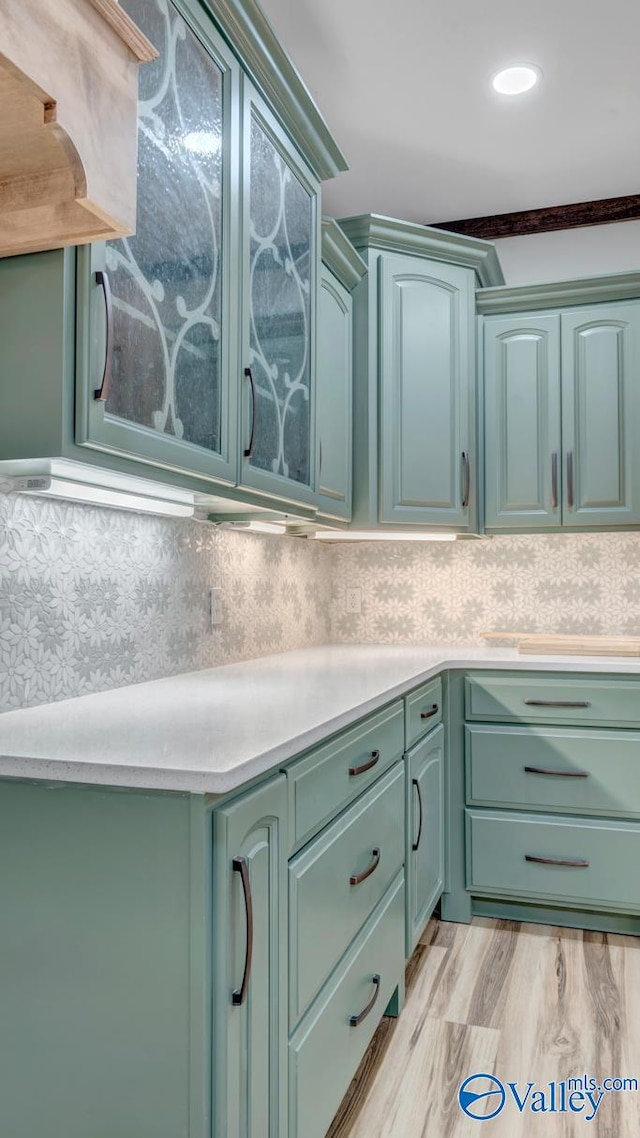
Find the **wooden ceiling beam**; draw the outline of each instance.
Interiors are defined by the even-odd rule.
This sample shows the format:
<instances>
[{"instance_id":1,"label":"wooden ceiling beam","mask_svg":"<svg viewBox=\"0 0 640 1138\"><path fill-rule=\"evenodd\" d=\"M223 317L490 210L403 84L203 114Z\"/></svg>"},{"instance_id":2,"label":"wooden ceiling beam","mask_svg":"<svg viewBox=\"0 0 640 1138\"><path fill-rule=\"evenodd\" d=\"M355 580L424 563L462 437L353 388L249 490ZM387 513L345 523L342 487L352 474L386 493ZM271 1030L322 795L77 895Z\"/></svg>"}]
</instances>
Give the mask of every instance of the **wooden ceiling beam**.
<instances>
[{"instance_id":1,"label":"wooden ceiling beam","mask_svg":"<svg viewBox=\"0 0 640 1138\"><path fill-rule=\"evenodd\" d=\"M434 223L428 223L433 227L473 237L491 240L507 237L528 235L584 226L591 226L635 219L640 219L640 194L531 210Z\"/></svg>"}]
</instances>

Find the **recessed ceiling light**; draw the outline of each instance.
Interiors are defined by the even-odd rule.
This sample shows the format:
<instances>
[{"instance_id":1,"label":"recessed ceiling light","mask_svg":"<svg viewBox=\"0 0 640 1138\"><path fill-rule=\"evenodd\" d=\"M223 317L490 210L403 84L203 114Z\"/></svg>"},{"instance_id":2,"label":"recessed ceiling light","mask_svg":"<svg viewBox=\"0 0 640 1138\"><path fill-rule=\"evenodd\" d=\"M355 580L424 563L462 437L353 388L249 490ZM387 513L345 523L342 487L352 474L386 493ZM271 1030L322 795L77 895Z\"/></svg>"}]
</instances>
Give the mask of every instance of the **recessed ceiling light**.
<instances>
[{"instance_id":1,"label":"recessed ceiling light","mask_svg":"<svg viewBox=\"0 0 640 1138\"><path fill-rule=\"evenodd\" d=\"M533 88L540 78L541 72L536 66L529 64L521 64L502 70L493 77L492 84L495 91L504 95L516 95L524 93Z\"/></svg>"}]
</instances>

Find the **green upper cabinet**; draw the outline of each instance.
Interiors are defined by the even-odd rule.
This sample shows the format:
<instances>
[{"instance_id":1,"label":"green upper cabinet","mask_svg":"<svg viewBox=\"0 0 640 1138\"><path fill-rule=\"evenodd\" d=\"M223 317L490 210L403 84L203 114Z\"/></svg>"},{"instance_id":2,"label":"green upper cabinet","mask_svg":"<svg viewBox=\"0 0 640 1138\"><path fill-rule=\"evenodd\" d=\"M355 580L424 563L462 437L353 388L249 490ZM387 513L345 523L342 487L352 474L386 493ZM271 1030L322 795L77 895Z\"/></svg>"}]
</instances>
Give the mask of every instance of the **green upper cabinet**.
<instances>
[{"instance_id":1,"label":"green upper cabinet","mask_svg":"<svg viewBox=\"0 0 640 1138\"><path fill-rule=\"evenodd\" d=\"M640 459L637 444L637 425L640 420L640 299L604 304L484 317L485 522L487 530L625 527L640 525ZM602 292L638 288L638 282L614 278L599 283ZM535 290L505 290L507 301L516 306L519 291L526 298L536 300ZM490 300L479 295L480 307L492 311L503 290L492 290ZM567 299L579 298L590 282L578 282L576 289L567 288Z\"/></svg>"},{"instance_id":2,"label":"green upper cabinet","mask_svg":"<svg viewBox=\"0 0 640 1138\"><path fill-rule=\"evenodd\" d=\"M639 445L640 403L640 301L562 313L562 417L565 464L563 522L567 526L640 524L640 450Z\"/></svg>"},{"instance_id":3,"label":"green upper cabinet","mask_svg":"<svg viewBox=\"0 0 640 1138\"><path fill-rule=\"evenodd\" d=\"M560 483L561 476L560 393L560 315L534 315L487 319L484 330L485 478L485 523L487 527L539 528L559 525L561 518Z\"/></svg>"},{"instance_id":4,"label":"green upper cabinet","mask_svg":"<svg viewBox=\"0 0 640 1138\"><path fill-rule=\"evenodd\" d=\"M281 498L313 502L315 490L315 369L317 292L319 248L319 183L257 93L245 81L244 130L243 308L242 484Z\"/></svg>"},{"instance_id":5,"label":"green upper cabinet","mask_svg":"<svg viewBox=\"0 0 640 1138\"><path fill-rule=\"evenodd\" d=\"M82 251L79 258L79 297L81 362L77 438L81 444L236 483L236 401L230 380L237 358L232 298L236 289L234 248L238 239L238 199L231 191L231 173L238 165L239 64L204 16L186 18L174 4L153 0L123 0L123 6L158 47L160 57L140 76L138 125L138 219L136 235Z\"/></svg>"},{"instance_id":6,"label":"green upper cabinet","mask_svg":"<svg viewBox=\"0 0 640 1138\"><path fill-rule=\"evenodd\" d=\"M442 528L471 532L477 527L476 458L476 411L475 282L496 283L502 279L492 244L408 223L369 215L342 220L341 226L367 263L368 273L354 292L355 419L354 424L354 527Z\"/></svg>"},{"instance_id":7,"label":"green upper cabinet","mask_svg":"<svg viewBox=\"0 0 640 1138\"><path fill-rule=\"evenodd\" d=\"M332 523L351 520L352 502L352 462L353 345L352 340L353 307L352 290L366 272L366 266L335 221L326 217L322 223L322 261L318 302L317 404L317 484L318 520Z\"/></svg>"},{"instance_id":8,"label":"green upper cabinet","mask_svg":"<svg viewBox=\"0 0 640 1138\"><path fill-rule=\"evenodd\" d=\"M123 6L159 50L159 58L140 72L137 230L135 236L90 247L5 259L0 266L0 372L14 392L0 392L0 462L10 474L51 474L51 463L61 459L102 469L98 481L109 484L110 473L132 475L245 504L288 509L307 519L315 517L316 478L315 385L320 229L319 186L347 166L300 78L255 0L217 0L215 6L195 0L123 0Z\"/></svg>"},{"instance_id":9,"label":"green upper cabinet","mask_svg":"<svg viewBox=\"0 0 640 1138\"><path fill-rule=\"evenodd\" d=\"M474 270L413 257L388 254L380 257L379 272L380 324L380 482L378 520L382 523L441 525L466 528L472 525L476 454L474 442L475 337Z\"/></svg>"}]
</instances>

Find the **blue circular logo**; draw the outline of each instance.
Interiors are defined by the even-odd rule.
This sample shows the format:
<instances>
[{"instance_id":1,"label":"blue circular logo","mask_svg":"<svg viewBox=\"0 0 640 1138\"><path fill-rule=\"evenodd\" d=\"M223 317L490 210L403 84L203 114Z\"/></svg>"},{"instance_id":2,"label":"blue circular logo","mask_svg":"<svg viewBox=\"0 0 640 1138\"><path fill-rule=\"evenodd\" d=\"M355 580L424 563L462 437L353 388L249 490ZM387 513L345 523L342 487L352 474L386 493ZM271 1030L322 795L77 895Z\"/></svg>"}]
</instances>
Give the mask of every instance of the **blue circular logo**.
<instances>
[{"instance_id":1,"label":"blue circular logo","mask_svg":"<svg viewBox=\"0 0 640 1138\"><path fill-rule=\"evenodd\" d=\"M458 1092L458 1099L461 1110L469 1117L475 1120L482 1121L488 1120L497 1116L505 1106L506 1094L503 1085L495 1076L484 1073L478 1073L468 1077L461 1085Z\"/></svg>"}]
</instances>

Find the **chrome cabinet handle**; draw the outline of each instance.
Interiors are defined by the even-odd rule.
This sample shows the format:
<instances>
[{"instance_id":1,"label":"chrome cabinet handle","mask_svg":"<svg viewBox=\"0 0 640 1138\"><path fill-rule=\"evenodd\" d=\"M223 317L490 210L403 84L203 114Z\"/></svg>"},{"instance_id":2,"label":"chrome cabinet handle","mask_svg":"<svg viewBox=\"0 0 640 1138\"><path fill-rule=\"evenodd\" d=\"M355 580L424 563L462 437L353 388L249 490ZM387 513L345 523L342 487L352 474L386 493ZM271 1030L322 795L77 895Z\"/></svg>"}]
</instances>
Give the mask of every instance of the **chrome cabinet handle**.
<instances>
[{"instance_id":1,"label":"chrome cabinet handle","mask_svg":"<svg viewBox=\"0 0 640 1138\"><path fill-rule=\"evenodd\" d=\"M470 462L468 453L464 450L461 455L463 472L463 489L461 505L464 510L469 506L470 485Z\"/></svg>"},{"instance_id":2,"label":"chrome cabinet handle","mask_svg":"<svg viewBox=\"0 0 640 1138\"><path fill-rule=\"evenodd\" d=\"M418 796L419 810L419 824L417 837L412 844L412 851L415 852L418 850L420 844L423 824L423 805L420 787L418 779L414 778L412 780L412 784L415 788Z\"/></svg>"},{"instance_id":3,"label":"chrome cabinet handle","mask_svg":"<svg viewBox=\"0 0 640 1138\"><path fill-rule=\"evenodd\" d=\"M551 507L555 510L558 506L558 453L556 452L552 453L551 465Z\"/></svg>"},{"instance_id":4,"label":"chrome cabinet handle","mask_svg":"<svg viewBox=\"0 0 640 1138\"><path fill-rule=\"evenodd\" d=\"M246 857L239 856L234 858L232 863L233 871L240 873L244 897L246 917L246 945L244 971L240 988L232 991L232 1005L237 1006L242 1005L246 999L251 972L253 951L254 928L253 919L253 908L250 881Z\"/></svg>"},{"instance_id":5,"label":"chrome cabinet handle","mask_svg":"<svg viewBox=\"0 0 640 1138\"><path fill-rule=\"evenodd\" d=\"M113 363L113 306L112 295L108 273L104 271L96 271L95 276L96 284L103 290L106 320L105 353L103 372L100 386L94 390L94 400L105 402L108 398L112 379Z\"/></svg>"},{"instance_id":6,"label":"chrome cabinet handle","mask_svg":"<svg viewBox=\"0 0 640 1138\"><path fill-rule=\"evenodd\" d=\"M579 709L588 708L591 704L587 701L559 701L536 699L525 699L524 704L528 706L533 706L554 708Z\"/></svg>"},{"instance_id":7,"label":"chrome cabinet handle","mask_svg":"<svg viewBox=\"0 0 640 1138\"><path fill-rule=\"evenodd\" d=\"M439 710L438 704L433 704L430 710L425 710L421 711L420 716L421 720L427 720L437 714Z\"/></svg>"},{"instance_id":8,"label":"chrome cabinet handle","mask_svg":"<svg viewBox=\"0 0 640 1138\"><path fill-rule=\"evenodd\" d=\"M576 868L588 868L590 864L589 860L580 858L575 858L565 859L532 855L525 855L525 861L536 864L562 866Z\"/></svg>"},{"instance_id":9,"label":"chrome cabinet handle","mask_svg":"<svg viewBox=\"0 0 640 1138\"><path fill-rule=\"evenodd\" d=\"M251 367L244 368L244 376L249 379L251 390L252 407L250 435L248 444L243 453L245 458L250 458L253 454L255 435L257 408L256 389Z\"/></svg>"},{"instance_id":10,"label":"chrome cabinet handle","mask_svg":"<svg viewBox=\"0 0 640 1138\"><path fill-rule=\"evenodd\" d=\"M567 454L567 500L569 508L574 508L574 469L573 452L569 451Z\"/></svg>"},{"instance_id":11,"label":"chrome cabinet handle","mask_svg":"<svg viewBox=\"0 0 640 1138\"><path fill-rule=\"evenodd\" d=\"M568 770L549 768L544 768L532 766L524 766L524 772L537 775L541 775L565 778L589 778L589 772L581 770Z\"/></svg>"},{"instance_id":12,"label":"chrome cabinet handle","mask_svg":"<svg viewBox=\"0 0 640 1138\"><path fill-rule=\"evenodd\" d=\"M373 750L371 753L371 759L358 766L350 767L348 771L350 776L357 776L371 769L377 764L380 759L380 750Z\"/></svg>"},{"instance_id":13,"label":"chrome cabinet handle","mask_svg":"<svg viewBox=\"0 0 640 1138\"><path fill-rule=\"evenodd\" d=\"M379 974L372 975L372 982L375 988L374 993L370 1001L359 1015L352 1015L349 1020L350 1026L355 1027L359 1026L372 1010L377 1000L380 989L381 978Z\"/></svg>"},{"instance_id":14,"label":"chrome cabinet handle","mask_svg":"<svg viewBox=\"0 0 640 1138\"><path fill-rule=\"evenodd\" d=\"M359 885L372 875L379 865L381 856L381 852L379 848L374 848L372 851L373 859L372 861L365 871L358 875L351 875L349 879L350 885Z\"/></svg>"}]
</instances>

